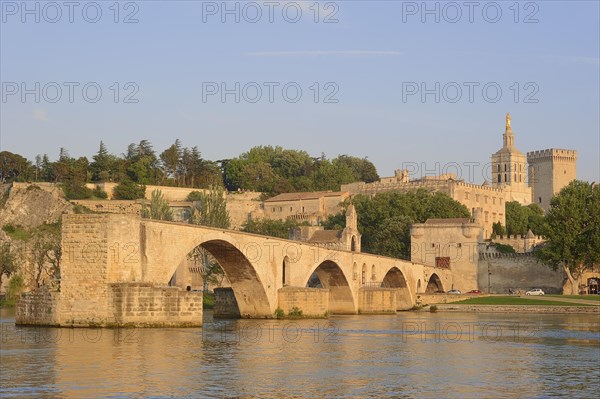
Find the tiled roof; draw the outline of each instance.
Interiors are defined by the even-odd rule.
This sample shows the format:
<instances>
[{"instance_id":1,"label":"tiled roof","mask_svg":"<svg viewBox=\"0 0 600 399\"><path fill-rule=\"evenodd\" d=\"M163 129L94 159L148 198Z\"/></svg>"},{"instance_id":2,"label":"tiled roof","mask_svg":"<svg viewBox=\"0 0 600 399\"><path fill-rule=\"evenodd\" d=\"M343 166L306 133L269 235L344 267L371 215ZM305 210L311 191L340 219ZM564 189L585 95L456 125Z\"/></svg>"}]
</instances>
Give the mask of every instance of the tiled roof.
<instances>
[{"instance_id":1,"label":"tiled roof","mask_svg":"<svg viewBox=\"0 0 600 399\"><path fill-rule=\"evenodd\" d=\"M342 230L317 230L312 235L308 242L319 243L330 243L339 242L341 238L342 234Z\"/></svg>"}]
</instances>

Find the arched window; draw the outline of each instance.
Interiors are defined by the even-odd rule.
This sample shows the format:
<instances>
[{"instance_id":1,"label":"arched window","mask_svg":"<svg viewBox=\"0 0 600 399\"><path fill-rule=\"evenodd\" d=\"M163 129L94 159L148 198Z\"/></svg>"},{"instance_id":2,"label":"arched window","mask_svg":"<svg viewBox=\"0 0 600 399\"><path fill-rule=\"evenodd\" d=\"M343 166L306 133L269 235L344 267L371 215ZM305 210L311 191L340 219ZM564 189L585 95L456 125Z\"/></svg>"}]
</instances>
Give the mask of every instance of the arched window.
<instances>
[{"instance_id":1,"label":"arched window","mask_svg":"<svg viewBox=\"0 0 600 399\"><path fill-rule=\"evenodd\" d=\"M372 269L371 278L372 281L376 281L376 272L375 265L372 265Z\"/></svg>"},{"instance_id":2,"label":"arched window","mask_svg":"<svg viewBox=\"0 0 600 399\"><path fill-rule=\"evenodd\" d=\"M498 174L498 183L501 183L502 182L501 175L502 174Z\"/></svg>"},{"instance_id":3,"label":"arched window","mask_svg":"<svg viewBox=\"0 0 600 399\"><path fill-rule=\"evenodd\" d=\"M291 276L290 273L289 258L286 256L283 261L282 268L282 286L286 286L290 285L290 280Z\"/></svg>"},{"instance_id":4,"label":"arched window","mask_svg":"<svg viewBox=\"0 0 600 399\"><path fill-rule=\"evenodd\" d=\"M507 182L508 182L507 176L506 172L504 176L504 181Z\"/></svg>"},{"instance_id":5,"label":"arched window","mask_svg":"<svg viewBox=\"0 0 600 399\"><path fill-rule=\"evenodd\" d=\"M361 285L363 285L363 287L366 283L366 279L367 265L365 264L363 264L362 269L361 281Z\"/></svg>"}]
</instances>

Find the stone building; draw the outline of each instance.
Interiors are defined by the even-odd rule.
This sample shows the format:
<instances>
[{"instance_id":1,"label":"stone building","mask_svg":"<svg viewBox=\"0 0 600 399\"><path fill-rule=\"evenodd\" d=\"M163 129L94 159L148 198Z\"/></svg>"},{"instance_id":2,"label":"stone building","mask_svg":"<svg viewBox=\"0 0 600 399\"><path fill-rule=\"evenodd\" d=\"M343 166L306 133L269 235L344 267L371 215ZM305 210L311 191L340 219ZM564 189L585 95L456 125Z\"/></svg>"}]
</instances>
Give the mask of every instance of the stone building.
<instances>
[{"instance_id":1,"label":"stone building","mask_svg":"<svg viewBox=\"0 0 600 399\"><path fill-rule=\"evenodd\" d=\"M454 219L428 219L425 223L413 224L410 231L411 237L411 261L445 270L450 269L452 277L451 287L445 287L446 290L457 289L465 292L478 288L478 260L479 256L478 249L479 243L482 239L482 227L466 218L456 218ZM433 287L428 286L425 290L426 293L433 293Z\"/></svg>"},{"instance_id":2,"label":"stone building","mask_svg":"<svg viewBox=\"0 0 600 399\"><path fill-rule=\"evenodd\" d=\"M350 195L346 192L339 192L323 191L321 192L309 192L287 193L278 195L264 201L263 212L265 218L284 220L291 218L299 222L307 222L314 226L331 215L337 214L342 210L341 205Z\"/></svg>"},{"instance_id":3,"label":"stone building","mask_svg":"<svg viewBox=\"0 0 600 399\"><path fill-rule=\"evenodd\" d=\"M361 252L361 235L358 230L358 225L357 214L354 205L350 205L346 212L346 227L342 230L326 230L321 226L299 226L290 230L290 240L302 241L329 249L350 251L355 252Z\"/></svg>"},{"instance_id":4,"label":"stone building","mask_svg":"<svg viewBox=\"0 0 600 399\"><path fill-rule=\"evenodd\" d=\"M503 135L503 147L491 156L492 166L492 186L502 189L505 194L505 201L516 201L524 205L530 204L532 196L531 189L527 183L527 171L526 156L515 147L515 137L511 127L511 119L510 114L506 114L506 119L505 132Z\"/></svg>"},{"instance_id":5,"label":"stone building","mask_svg":"<svg viewBox=\"0 0 600 399\"><path fill-rule=\"evenodd\" d=\"M492 231L492 223L499 222L505 226L505 192L503 188L493 187L486 183L482 185L469 183L456 179L455 174L446 174L434 177L428 176L406 182L406 171L396 171L396 179L390 178L382 178L380 182L368 183L361 182L342 185L342 190L347 191L352 195L362 194L371 195L388 191L410 192L421 188L433 192L441 192L446 194L467 207L471 214L474 221L483 228L484 238L490 238Z\"/></svg>"},{"instance_id":6,"label":"stone building","mask_svg":"<svg viewBox=\"0 0 600 399\"><path fill-rule=\"evenodd\" d=\"M527 161L529 165L529 181L533 191L532 196L532 200L546 210L549 208L551 198L572 181L576 179L576 163L578 155L576 150L556 149L546 149L546 150L527 152Z\"/></svg>"}]
</instances>

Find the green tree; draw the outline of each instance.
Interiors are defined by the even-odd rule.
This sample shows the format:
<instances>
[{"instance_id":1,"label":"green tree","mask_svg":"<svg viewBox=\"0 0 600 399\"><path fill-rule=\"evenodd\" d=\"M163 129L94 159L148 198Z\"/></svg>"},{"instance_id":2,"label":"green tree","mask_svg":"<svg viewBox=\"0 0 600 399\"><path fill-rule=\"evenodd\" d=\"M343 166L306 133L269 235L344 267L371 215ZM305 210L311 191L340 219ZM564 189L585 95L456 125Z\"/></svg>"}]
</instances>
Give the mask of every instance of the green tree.
<instances>
[{"instance_id":1,"label":"green tree","mask_svg":"<svg viewBox=\"0 0 600 399\"><path fill-rule=\"evenodd\" d=\"M176 139L175 143L168 148L160 154L160 158L163 170L163 177L168 179L172 179L176 185L180 185L180 181L179 177L183 177L181 171L182 164L181 164L183 152L180 140Z\"/></svg>"},{"instance_id":2,"label":"green tree","mask_svg":"<svg viewBox=\"0 0 600 399\"><path fill-rule=\"evenodd\" d=\"M197 195L198 199L195 203L195 209L189 223L226 229L230 227L230 221L229 214L226 208L226 199L225 192L218 187L213 186L206 192L201 192ZM212 284L220 285L223 279L225 274L222 268L216 259L203 247L199 245L190 252L188 258L200 269L203 281L203 290L208 291L209 285Z\"/></svg>"},{"instance_id":3,"label":"green tree","mask_svg":"<svg viewBox=\"0 0 600 399\"><path fill-rule=\"evenodd\" d=\"M213 186L205 192L200 192L195 203L195 209L192 218L192 223L205 226L227 229L230 227L230 218L226 206L226 193L218 187Z\"/></svg>"},{"instance_id":4,"label":"green tree","mask_svg":"<svg viewBox=\"0 0 600 399\"><path fill-rule=\"evenodd\" d=\"M600 263L600 187L583 181L574 180L552 198L546 218L545 235L548 241L535 252L536 256L555 270L562 268L566 274L571 286L571 294L576 294L582 273L596 264Z\"/></svg>"},{"instance_id":5,"label":"green tree","mask_svg":"<svg viewBox=\"0 0 600 399\"><path fill-rule=\"evenodd\" d=\"M256 220L248 220L242 227L242 231L249 233L280 238L285 239L289 239L290 235L290 229L299 226L298 222L291 219L284 220L266 219L258 219Z\"/></svg>"},{"instance_id":6,"label":"green tree","mask_svg":"<svg viewBox=\"0 0 600 399\"><path fill-rule=\"evenodd\" d=\"M0 154L0 183L3 183L15 181L25 181L29 180L35 176L35 171L33 166L30 161L20 155L6 151L2 151Z\"/></svg>"},{"instance_id":7,"label":"green tree","mask_svg":"<svg viewBox=\"0 0 600 399\"><path fill-rule=\"evenodd\" d=\"M142 207L141 216L144 218L159 220L172 221L173 219L173 214L169 205L169 203L164 197L161 190L156 189L151 192L151 198L149 206L144 202Z\"/></svg>"},{"instance_id":8,"label":"green tree","mask_svg":"<svg viewBox=\"0 0 600 399\"><path fill-rule=\"evenodd\" d=\"M16 298L24 291L25 287L25 283L23 277L17 274L10 279L6 290L6 294L7 300L13 303Z\"/></svg>"},{"instance_id":9,"label":"green tree","mask_svg":"<svg viewBox=\"0 0 600 399\"><path fill-rule=\"evenodd\" d=\"M347 155L341 155L334 159L333 162L334 166L345 165L349 167L352 172L354 177L354 181L361 181L369 183L374 182L379 180L379 176L377 172L376 168L372 162L365 158L360 158Z\"/></svg>"},{"instance_id":10,"label":"green tree","mask_svg":"<svg viewBox=\"0 0 600 399\"><path fill-rule=\"evenodd\" d=\"M50 225L42 225L35 230L31 239L28 244L30 249L29 260L33 268L33 278L37 287L43 285L44 281L50 282L60 277L61 241L61 234L60 223Z\"/></svg>"},{"instance_id":11,"label":"green tree","mask_svg":"<svg viewBox=\"0 0 600 399\"><path fill-rule=\"evenodd\" d=\"M503 236L506 235L506 230L504 226L499 221L492 224L492 238L495 238L499 236Z\"/></svg>"},{"instance_id":12,"label":"green tree","mask_svg":"<svg viewBox=\"0 0 600 399\"><path fill-rule=\"evenodd\" d=\"M126 179L113 188L113 198L120 200L130 200L141 199L145 198L145 193L146 187L133 181L129 179Z\"/></svg>"},{"instance_id":13,"label":"green tree","mask_svg":"<svg viewBox=\"0 0 600 399\"><path fill-rule=\"evenodd\" d=\"M91 180L95 182L100 181L112 181L112 169L115 162L115 157L110 154L102 140L100 144L97 154L93 156L93 162L89 165L91 174Z\"/></svg>"},{"instance_id":14,"label":"green tree","mask_svg":"<svg viewBox=\"0 0 600 399\"><path fill-rule=\"evenodd\" d=\"M420 189L413 192L404 193L396 192L386 192L378 194L373 197L358 194L352 201L356 208L358 216L358 228L362 235L362 249L366 252L400 258L408 258L410 254L410 225L414 223L422 223L431 218L469 218L470 214L467 208L443 193L431 193L424 189ZM341 214L330 217L324 225L344 227L345 223L344 216Z\"/></svg>"},{"instance_id":15,"label":"green tree","mask_svg":"<svg viewBox=\"0 0 600 399\"><path fill-rule=\"evenodd\" d=\"M0 243L0 287L2 284L2 280L3 276L9 277L18 270L18 267L15 255L11 250L11 246L9 242Z\"/></svg>"},{"instance_id":16,"label":"green tree","mask_svg":"<svg viewBox=\"0 0 600 399\"><path fill-rule=\"evenodd\" d=\"M506 224L507 234L512 235L526 235L529 229L531 229L533 233L538 235L542 233L544 221L544 211L536 204L531 204L527 206L523 206L518 202L514 201L510 201L505 204L506 216Z\"/></svg>"}]
</instances>

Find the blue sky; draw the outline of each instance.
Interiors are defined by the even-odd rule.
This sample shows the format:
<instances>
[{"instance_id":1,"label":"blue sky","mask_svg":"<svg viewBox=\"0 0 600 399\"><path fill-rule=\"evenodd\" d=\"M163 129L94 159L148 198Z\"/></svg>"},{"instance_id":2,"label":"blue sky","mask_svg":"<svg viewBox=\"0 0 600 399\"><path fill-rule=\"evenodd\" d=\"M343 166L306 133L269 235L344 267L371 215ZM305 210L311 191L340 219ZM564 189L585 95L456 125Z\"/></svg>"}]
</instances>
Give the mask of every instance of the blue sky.
<instances>
[{"instance_id":1,"label":"blue sky","mask_svg":"<svg viewBox=\"0 0 600 399\"><path fill-rule=\"evenodd\" d=\"M93 155L102 139L113 153L123 153L128 143L149 139L160 152L178 138L187 146L198 146L207 160L233 157L255 145L278 145L333 157L343 153L371 159L383 176L408 163L420 165L417 174L432 174L453 163L463 166L462 178L481 183L491 154L501 147L505 112L511 112L517 147L524 152L548 148L567 148L579 151L578 178L600 182L600 86L599 1L475 2L471 10L461 2L427 2L427 14L422 2L383 1L293 2L227 2L227 9L239 9L238 15L224 13L224 2L176 1L118 2L118 16L113 1L76 2L71 17L64 3L28 2L29 15L21 2L1 1L1 148L33 158L46 152L54 160L62 146L73 155ZM464 164L479 163L474 176L468 176ZM222 99L221 87L233 91ZM93 103L97 87L103 92ZM69 98L69 84L73 89L72 103Z\"/></svg>"}]
</instances>

